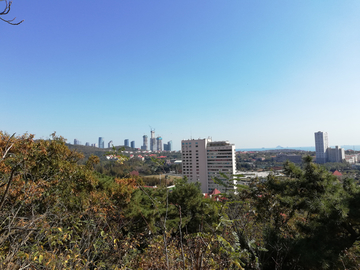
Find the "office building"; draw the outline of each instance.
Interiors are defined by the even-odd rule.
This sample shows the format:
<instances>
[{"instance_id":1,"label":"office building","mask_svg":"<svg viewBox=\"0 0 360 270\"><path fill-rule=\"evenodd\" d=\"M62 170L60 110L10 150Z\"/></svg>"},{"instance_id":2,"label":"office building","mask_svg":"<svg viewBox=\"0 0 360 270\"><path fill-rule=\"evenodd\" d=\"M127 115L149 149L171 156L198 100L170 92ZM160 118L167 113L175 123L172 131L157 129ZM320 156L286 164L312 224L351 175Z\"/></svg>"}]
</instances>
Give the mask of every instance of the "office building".
<instances>
[{"instance_id":1,"label":"office building","mask_svg":"<svg viewBox=\"0 0 360 270\"><path fill-rule=\"evenodd\" d=\"M112 140L108 142L108 148L112 148L113 145L113 141Z\"/></svg>"},{"instance_id":2,"label":"office building","mask_svg":"<svg viewBox=\"0 0 360 270\"><path fill-rule=\"evenodd\" d=\"M124 145L125 147L129 147L129 139L125 139L124 141Z\"/></svg>"},{"instance_id":3,"label":"office building","mask_svg":"<svg viewBox=\"0 0 360 270\"><path fill-rule=\"evenodd\" d=\"M160 136L156 138L157 145L156 150L160 152L162 151L162 139Z\"/></svg>"},{"instance_id":4,"label":"office building","mask_svg":"<svg viewBox=\"0 0 360 270\"><path fill-rule=\"evenodd\" d=\"M99 142L98 147L100 148L104 148L104 138L103 137L99 137Z\"/></svg>"},{"instance_id":5,"label":"office building","mask_svg":"<svg viewBox=\"0 0 360 270\"><path fill-rule=\"evenodd\" d=\"M236 181L232 179L236 168L235 149L235 145L231 144L227 141L218 141L214 142L210 139L200 139L196 140L182 140L181 144L182 156L182 165L183 175L187 177L190 182L199 182L201 185L201 191L204 193L212 192L215 188L222 192L230 191L235 189L234 185ZM216 183L214 179L220 179L230 187L225 187Z\"/></svg>"},{"instance_id":6,"label":"office building","mask_svg":"<svg viewBox=\"0 0 360 270\"><path fill-rule=\"evenodd\" d=\"M131 148L135 148L135 141L131 141Z\"/></svg>"},{"instance_id":7,"label":"office building","mask_svg":"<svg viewBox=\"0 0 360 270\"><path fill-rule=\"evenodd\" d=\"M90 146L90 143L88 142L86 142L85 146Z\"/></svg>"},{"instance_id":8,"label":"office building","mask_svg":"<svg viewBox=\"0 0 360 270\"><path fill-rule=\"evenodd\" d=\"M316 163L321 164L323 164L327 162L327 156L328 140L328 136L327 132L322 132L320 131L315 133L315 141L316 159Z\"/></svg>"},{"instance_id":9,"label":"office building","mask_svg":"<svg viewBox=\"0 0 360 270\"><path fill-rule=\"evenodd\" d=\"M141 146L141 150L148 150L148 137L149 136L145 135L143 137L143 145Z\"/></svg>"}]
</instances>

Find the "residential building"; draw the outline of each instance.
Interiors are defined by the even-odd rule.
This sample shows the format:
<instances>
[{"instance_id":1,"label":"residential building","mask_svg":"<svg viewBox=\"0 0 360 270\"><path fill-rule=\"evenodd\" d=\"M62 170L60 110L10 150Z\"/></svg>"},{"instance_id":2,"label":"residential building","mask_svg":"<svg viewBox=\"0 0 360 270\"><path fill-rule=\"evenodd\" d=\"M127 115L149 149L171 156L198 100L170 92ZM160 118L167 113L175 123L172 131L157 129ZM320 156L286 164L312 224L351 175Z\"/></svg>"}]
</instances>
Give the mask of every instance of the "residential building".
<instances>
[{"instance_id":1,"label":"residential building","mask_svg":"<svg viewBox=\"0 0 360 270\"><path fill-rule=\"evenodd\" d=\"M99 143L98 147L100 148L104 148L104 138L103 137L99 137Z\"/></svg>"},{"instance_id":2,"label":"residential building","mask_svg":"<svg viewBox=\"0 0 360 270\"><path fill-rule=\"evenodd\" d=\"M216 188L222 192L226 192L230 189L234 189L235 180L233 180L233 176L235 173L236 164L235 153L235 145L231 144L227 141L220 141L214 142L210 139L200 139L196 140L182 140L181 144L182 156L182 165L183 175L187 177L190 182L199 182L201 185L201 191L204 193L208 193ZM225 187L216 183L213 179L219 179L231 187Z\"/></svg>"},{"instance_id":3,"label":"residential building","mask_svg":"<svg viewBox=\"0 0 360 270\"><path fill-rule=\"evenodd\" d=\"M135 148L135 141L131 141L131 148Z\"/></svg>"},{"instance_id":4,"label":"residential building","mask_svg":"<svg viewBox=\"0 0 360 270\"><path fill-rule=\"evenodd\" d=\"M164 149L162 150L167 151L172 151L172 141L167 142L169 143L164 143Z\"/></svg>"},{"instance_id":5,"label":"residential building","mask_svg":"<svg viewBox=\"0 0 360 270\"><path fill-rule=\"evenodd\" d=\"M327 148L327 161L330 162L343 162L341 161L345 159L345 153L344 149L338 146L335 146L335 148Z\"/></svg>"},{"instance_id":6,"label":"residential building","mask_svg":"<svg viewBox=\"0 0 360 270\"><path fill-rule=\"evenodd\" d=\"M156 149L155 150L156 145L155 132L155 130L151 129L150 145L150 149L151 151L155 151Z\"/></svg>"},{"instance_id":7,"label":"residential building","mask_svg":"<svg viewBox=\"0 0 360 270\"><path fill-rule=\"evenodd\" d=\"M129 147L129 139L125 139L124 141L124 145L125 147Z\"/></svg>"},{"instance_id":8,"label":"residential building","mask_svg":"<svg viewBox=\"0 0 360 270\"><path fill-rule=\"evenodd\" d=\"M156 138L157 145L156 150L160 152L162 151L162 139L160 136Z\"/></svg>"},{"instance_id":9,"label":"residential building","mask_svg":"<svg viewBox=\"0 0 360 270\"><path fill-rule=\"evenodd\" d=\"M148 150L148 137L149 136L145 135L143 137L143 145L141 146L141 150Z\"/></svg>"},{"instance_id":10,"label":"residential building","mask_svg":"<svg viewBox=\"0 0 360 270\"><path fill-rule=\"evenodd\" d=\"M327 156L328 140L328 136L327 132L322 132L320 131L315 133L315 141L316 159L316 163L321 164L323 164L327 162Z\"/></svg>"}]
</instances>

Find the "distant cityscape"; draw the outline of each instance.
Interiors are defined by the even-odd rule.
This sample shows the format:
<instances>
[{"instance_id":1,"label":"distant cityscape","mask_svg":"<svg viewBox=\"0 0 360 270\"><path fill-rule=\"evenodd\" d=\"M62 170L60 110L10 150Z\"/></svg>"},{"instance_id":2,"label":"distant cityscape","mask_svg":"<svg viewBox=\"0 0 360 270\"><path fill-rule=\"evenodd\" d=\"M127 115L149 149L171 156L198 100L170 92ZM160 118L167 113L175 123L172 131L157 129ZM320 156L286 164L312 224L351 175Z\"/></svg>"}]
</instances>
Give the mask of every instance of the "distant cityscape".
<instances>
[{"instance_id":1,"label":"distant cityscape","mask_svg":"<svg viewBox=\"0 0 360 270\"><path fill-rule=\"evenodd\" d=\"M136 148L135 141L131 141L131 143L129 139L125 139L123 145L126 147L130 147L134 149L138 149L145 151L159 152L166 151L173 151L173 147L172 142L171 140L166 143L163 144L162 140L163 140L161 136L159 136L155 138L155 129L150 128L150 147L148 147L148 137L147 135L143 135L143 143L141 147L140 148ZM97 143L92 143L86 142L84 146L88 146L100 148L105 148L105 141L104 137L99 137L98 141L98 145ZM113 142L114 141L110 140L107 145L107 149L113 147ZM79 139L74 139L74 145L82 145L81 141L77 140Z\"/></svg>"},{"instance_id":2,"label":"distant cityscape","mask_svg":"<svg viewBox=\"0 0 360 270\"><path fill-rule=\"evenodd\" d=\"M181 141L181 154L182 172L183 176L187 177L190 182L197 182L201 184L201 189L204 194L209 193L215 190L219 192L233 191L236 192L236 187L237 181L234 177L236 174L236 155L245 152L235 150L235 145L227 141L212 141L210 137L206 139L190 139ZM315 132L315 145L316 163L323 164L328 162L337 163L345 161L350 164L356 165L360 158L360 154L353 153L349 155L345 155L345 149L338 146L332 148L328 146L328 136L327 132L320 132ZM303 154L286 154L285 148L279 146L272 150L279 151L277 155L273 157L273 161L281 163L288 161L298 164L301 164L303 160ZM265 161L265 157L260 157L259 161ZM227 183L225 185L218 184L219 182ZM258 149L259 152L264 151L264 149ZM248 164L252 166L255 165L250 162Z\"/></svg>"}]
</instances>

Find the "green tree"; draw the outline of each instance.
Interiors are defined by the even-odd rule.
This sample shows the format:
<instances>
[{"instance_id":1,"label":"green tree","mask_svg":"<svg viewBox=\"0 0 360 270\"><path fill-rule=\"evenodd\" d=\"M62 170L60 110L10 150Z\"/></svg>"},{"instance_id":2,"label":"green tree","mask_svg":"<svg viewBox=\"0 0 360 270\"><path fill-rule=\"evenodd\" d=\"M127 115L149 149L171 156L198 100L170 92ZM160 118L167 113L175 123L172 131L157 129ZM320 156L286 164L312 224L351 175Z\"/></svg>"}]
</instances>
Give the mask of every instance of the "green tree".
<instances>
[{"instance_id":1,"label":"green tree","mask_svg":"<svg viewBox=\"0 0 360 270\"><path fill-rule=\"evenodd\" d=\"M254 186L251 195L255 203L258 220L264 227L264 241L267 252L263 254L262 269L336 269L341 268L345 261L350 264L355 262L347 258L346 251L354 247L359 239L360 217L358 209L360 189L354 185L353 180L348 179L342 184L323 167L313 164L310 156L304 158L304 168L302 169L289 162L285 162L284 169L286 178L280 179L271 175L267 182ZM351 258L356 258L355 265L357 262L357 255L353 253Z\"/></svg>"}]
</instances>

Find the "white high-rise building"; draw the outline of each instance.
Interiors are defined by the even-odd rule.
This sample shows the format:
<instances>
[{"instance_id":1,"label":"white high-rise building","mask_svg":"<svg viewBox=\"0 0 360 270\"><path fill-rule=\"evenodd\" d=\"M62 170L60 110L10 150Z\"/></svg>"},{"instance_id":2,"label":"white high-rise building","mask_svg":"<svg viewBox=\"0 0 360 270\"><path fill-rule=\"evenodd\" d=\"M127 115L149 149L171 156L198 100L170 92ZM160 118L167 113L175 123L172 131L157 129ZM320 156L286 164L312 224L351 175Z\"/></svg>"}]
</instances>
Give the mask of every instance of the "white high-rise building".
<instances>
[{"instance_id":1,"label":"white high-rise building","mask_svg":"<svg viewBox=\"0 0 360 270\"><path fill-rule=\"evenodd\" d=\"M323 164L327 162L327 156L328 140L328 136L327 132L322 132L320 131L315 133L315 141L316 159L316 163L321 164Z\"/></svg>"},{"instance_id":2,"label":"white high-rise building","mask_svg":"<svg viewBox=\"0 0 360 270\"><path fill-rule=\"evenodd\" d=\"M200 139L196 140L182 140L181 144L182 156L182 161L183 175L187 177L190 182L199 182L201 185L201 190L203 193L207 193L215 189L215 188L222 192L233 190L236 183L236 181L232 179L236 169L235 146L227 141L222 141L212 142L211 139ZM230 187L225 187L215 183L214 178L222 180Z\"/></svg>"}]
</instances>

